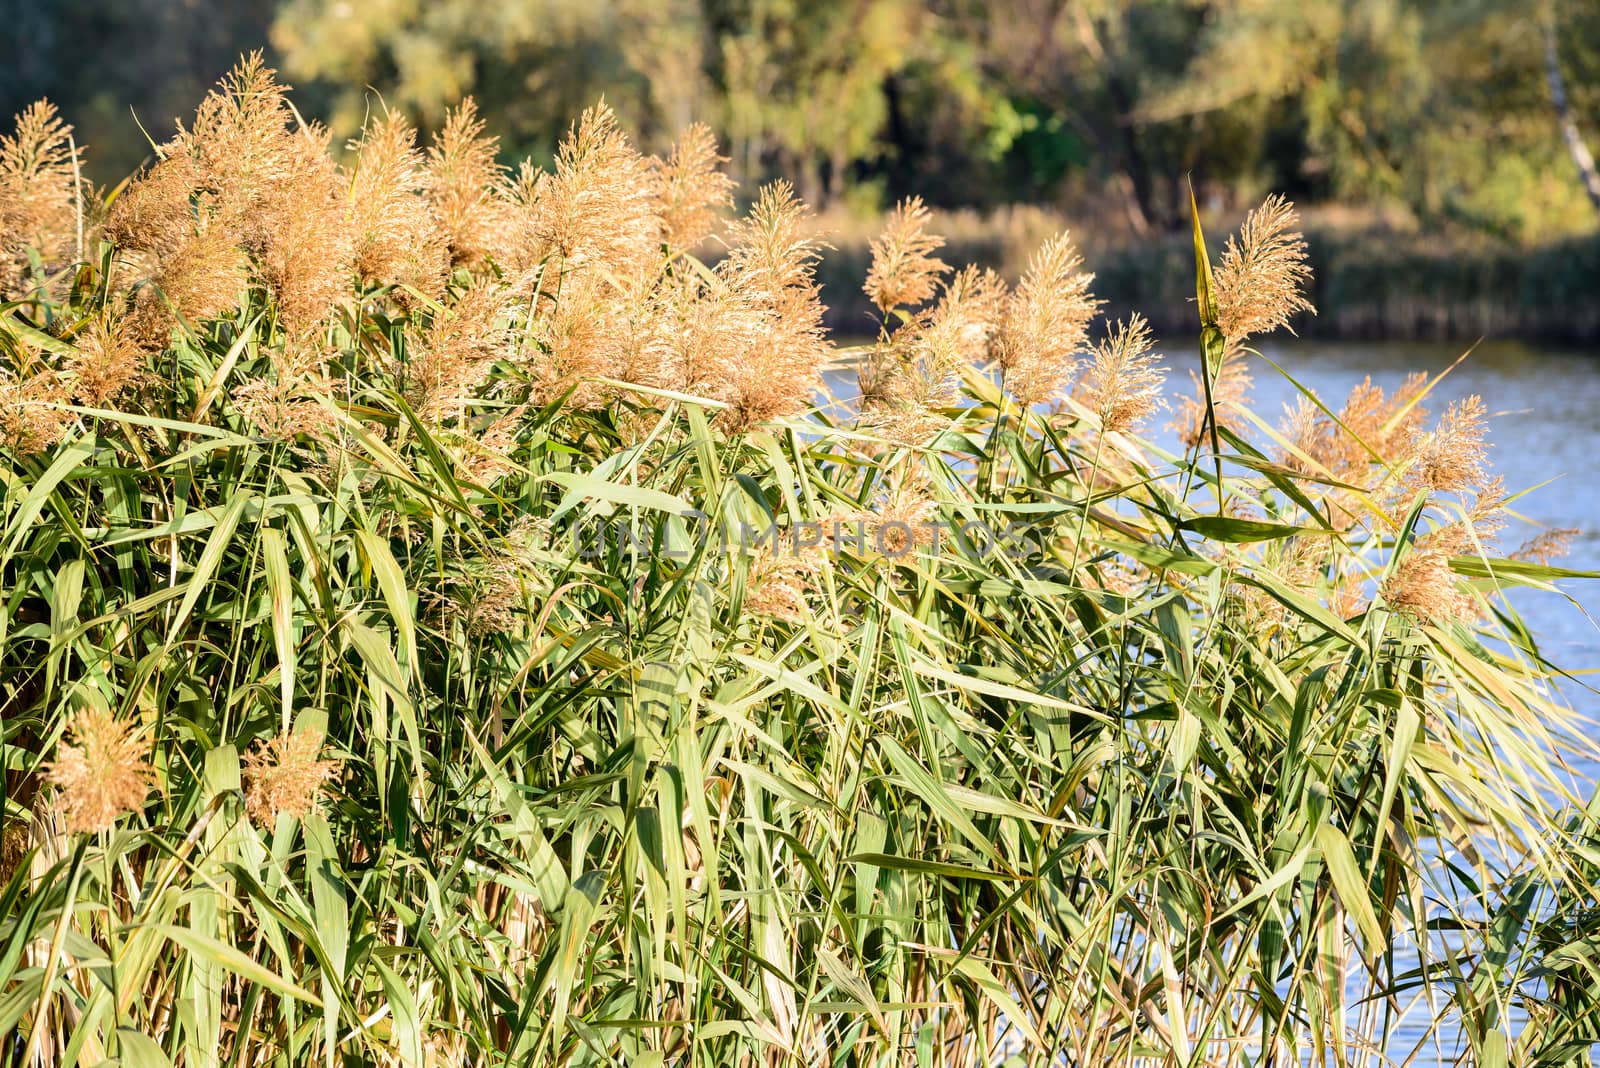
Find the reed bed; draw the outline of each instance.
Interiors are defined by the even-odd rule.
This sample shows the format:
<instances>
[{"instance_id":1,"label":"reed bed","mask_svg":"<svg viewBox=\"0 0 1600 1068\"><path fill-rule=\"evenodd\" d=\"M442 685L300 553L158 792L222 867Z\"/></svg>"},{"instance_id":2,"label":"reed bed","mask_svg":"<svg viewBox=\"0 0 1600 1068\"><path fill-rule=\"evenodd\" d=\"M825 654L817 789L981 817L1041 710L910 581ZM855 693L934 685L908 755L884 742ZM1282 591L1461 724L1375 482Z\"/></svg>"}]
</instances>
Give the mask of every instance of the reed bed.
<instances>
[{"instance_id":1,"label":"reed bed","mask_svg":"<svg viewBox=\"0 0 1600 1068\"><path fill-rule=\"evenodd\" d=\"M845 352L824 331L812 225L786 185L759 190L741 218L709 133L690 129L666 160L640 156L602 106L580 117L551 170L502 168L469 103L425 149L398 115L376 114L341 164L257 57L246 59L126 186L88 190L68 126L40 104L0 147L0 577L0 742L6 785L0 916L0 1063L171 1065L1137 1065L1382 1064L1407 1006L1435 1022L1421 1055L1486 1064L1580 1064L1597 1036L1595 813L1564 768L1593 749L1503 589L1558 580L1559 531L1510 552L1495 545L1514 499L1492 476L1482 401L1427 412L1432 380L1304 402L1281 426L1250 409L1250 376L1277 373L1249 343L1309 310L1307 251L1290 204L1273 198L1212 258L1197 223L1191 252L1201 353L1192 400L1167 413L1155 338L1141 318L1109 322L1070 236L1045 238L1014 285L980 268L953 270L921 204L902 204L874 244L865 279L878 339ZM822 370L850 362L861 376L858 402L817 405ZM1171 418L1189 450L1162 452L1142 432Z\"/></svg>"}]
</instances>

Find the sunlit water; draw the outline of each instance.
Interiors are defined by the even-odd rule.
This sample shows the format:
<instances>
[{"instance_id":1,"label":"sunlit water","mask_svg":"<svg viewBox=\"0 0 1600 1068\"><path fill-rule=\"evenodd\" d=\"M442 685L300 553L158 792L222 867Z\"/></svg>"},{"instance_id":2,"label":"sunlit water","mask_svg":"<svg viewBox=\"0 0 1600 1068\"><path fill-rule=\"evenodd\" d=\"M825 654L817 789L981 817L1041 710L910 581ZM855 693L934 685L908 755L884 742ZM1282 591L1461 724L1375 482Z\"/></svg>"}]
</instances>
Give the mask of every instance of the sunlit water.
<instances>
[{"instance_id":1,"label":"sunlit water","mask_svg":"<svg viewBox=\"0 0 1600 1068\"><path fill-rule=\"evenodd\" d=\"M1433 390L1425 403L1434 419L1451 402L1476 393L1490 412L1490 463L1512 495L1527 491L1512 506L1526 522L1511 521L1499 545L1506 555L1542 528L1580 530L1559 566L1586 571L1600 570L1600 351L1575 351L1508 342L1486 342L1473 346L1430 343L1337 343L1292 341L1262 345L1264 354L1336 412L1352 388L1367 377L1390 393L1414 370L1437 375L1473 349ZM1600 580L1559 580L1560 594L1528 589L1513 590L1510 598L1548 658L1576 676L1562 687L1561 696L1586 718L1600 719L1600 632ZM1420 1046L1415 1063L1453 1062L1461 1053L1459 1035L1429 1034L1427 1006L1416 1005L1392 1034L1387 1053L1398 1062ZM1268 363L1253 359L1252 408L1272 421L1299 396L1296 386ZM1170 361L1173 393L1188 386L1185 368L1197 367L1195 354L1178 352ZM1582 798L1592 790L1598 768L1578 764L1573 790ZM828 382L836 399L854 392L854 374L835 371ZM1178 450L1171 431L1153 433L1156 444ZM1352 1000L1367 993L1351 986Z\"/></svg>"}]
</instances>

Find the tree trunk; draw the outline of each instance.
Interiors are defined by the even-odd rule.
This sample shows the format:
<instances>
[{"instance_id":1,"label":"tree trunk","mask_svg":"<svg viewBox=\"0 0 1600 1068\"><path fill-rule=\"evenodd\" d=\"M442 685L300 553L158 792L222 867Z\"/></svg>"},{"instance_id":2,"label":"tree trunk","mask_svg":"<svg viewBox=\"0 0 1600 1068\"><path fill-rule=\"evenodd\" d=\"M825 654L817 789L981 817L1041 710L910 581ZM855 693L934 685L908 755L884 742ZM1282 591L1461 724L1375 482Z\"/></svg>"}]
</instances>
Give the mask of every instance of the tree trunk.
<instances>
[{"instance_id":1,"label":"tree trunk","mask_svg":"<svg viewBox=\"0 0 1600 1068\"><path fill-rule=\"evenodd\" d=\"M1554 15L1548 13L1542 22L1547 80L1552 104L1556 112L1569 153L1579 173L1579 177L1596 211L1600 213L1600 177L1594 158L1584 141L1570 108L1563 77L1560 70Z\"/></svg>"}]
</instances>

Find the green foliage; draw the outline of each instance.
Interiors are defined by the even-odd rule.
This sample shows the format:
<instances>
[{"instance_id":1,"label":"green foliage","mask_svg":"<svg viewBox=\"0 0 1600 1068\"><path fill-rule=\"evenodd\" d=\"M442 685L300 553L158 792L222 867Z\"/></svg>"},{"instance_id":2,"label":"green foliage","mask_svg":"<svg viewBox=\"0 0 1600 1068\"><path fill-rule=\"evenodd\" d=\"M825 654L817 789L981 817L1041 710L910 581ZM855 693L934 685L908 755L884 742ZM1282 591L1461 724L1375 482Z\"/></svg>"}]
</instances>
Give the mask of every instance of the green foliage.
<instances>
[{"instance_id":1,"label":"green foliage","mask_svg":"<svg viewBox=\"0 0 1600 1068\"><path fill-rule=\"evenodd\" d=\"M1062 202L1106 233L1179 231L1187 217L1181 175L1191 175L1208 206L1253 203L1267 188L1401 211L1432 228L1452 227L1526 244L1586 233L1595 227L1548 96L1539 20L1554 19L1561 67L1582 136L1600 138L1591 120L1600 101L1600 16L1590 4L1498 1L1354 0L1336 3L1264 4L1250 0L1102 0L1070 4L1044 0L825 0L522 0L485 6L473 0L281 0L197 14L192 3L0 0L19 55L0 74L0 114L13 114L43 94L72 116L92 148L90 174L103 182L121 178L150 148L125 116L129 105L149 128L160 128L243 50L269 44L302 93L300 105L344 137L386 105L431 131L464 96L474 95L508 158L549 155L576 113L602 96L650 146L659 148L692 120L711 122L743 179L788 176L812 204L886 202L916 193L935 206Z\"/></svg>"}]
</instances>

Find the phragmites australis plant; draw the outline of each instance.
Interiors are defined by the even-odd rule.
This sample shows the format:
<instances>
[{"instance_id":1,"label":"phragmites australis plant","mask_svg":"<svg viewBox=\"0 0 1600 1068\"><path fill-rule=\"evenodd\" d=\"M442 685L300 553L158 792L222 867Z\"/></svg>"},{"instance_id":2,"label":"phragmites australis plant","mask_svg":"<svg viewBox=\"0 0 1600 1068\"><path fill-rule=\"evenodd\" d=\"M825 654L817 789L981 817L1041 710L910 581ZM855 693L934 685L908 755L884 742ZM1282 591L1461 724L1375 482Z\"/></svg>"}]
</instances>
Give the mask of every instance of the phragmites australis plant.
<instances>
[{"instance_id":1,"label":"phragmites australis plant","mask_svg":"<svg viewBox=\"0 0 1600 1068\"><path fill-rule=\"evenodd\" d=\"M1070 236L1047 241L1018 281L942 262L928 209L910 200L890 217L865 284L882 324L871 344L841 349L825 334L814 267L825 247L787 184L752 191L741 214L710 131L695 126L662 159L641 154L603 105L580 116L549 167L509 167L469 101L424 145L400 115L382 111L339 153L256 56L243 61L120 192L93 193L66 121L40 103L0 145L0 738L6 789L0 875L0 1065L951 1065L1380 1063L1399 1019L1421 1013L1473 1063L1573 1064L1597 1037L1594 826L1561 771L1588 743L1551 686L1559 676L1501 594L1511 584L1550 586L1564 531L1497 550L1508 514L1477 397L1428 415L1429 378L1389 393L1363 382L1340 408L1308 394L1279 427L1250 410L1251 341L1308 312L1304 247L1288 202L1269 199L1213 264L1195 223L1201 356L1175 454L1146 435L1165 402L1165 353L1141 317L1109 324ZM850 365L860 392L821 404L824 371Z\"/></svg>"}]
</instances>

